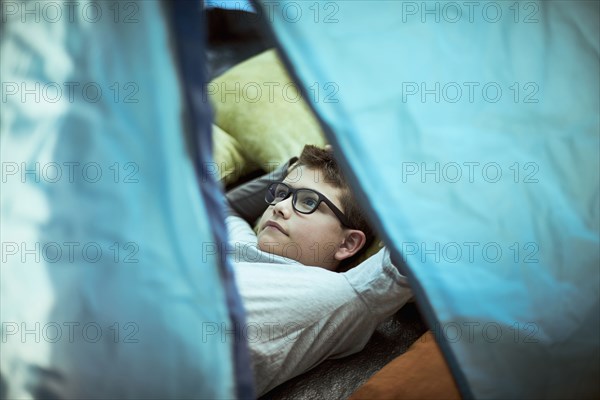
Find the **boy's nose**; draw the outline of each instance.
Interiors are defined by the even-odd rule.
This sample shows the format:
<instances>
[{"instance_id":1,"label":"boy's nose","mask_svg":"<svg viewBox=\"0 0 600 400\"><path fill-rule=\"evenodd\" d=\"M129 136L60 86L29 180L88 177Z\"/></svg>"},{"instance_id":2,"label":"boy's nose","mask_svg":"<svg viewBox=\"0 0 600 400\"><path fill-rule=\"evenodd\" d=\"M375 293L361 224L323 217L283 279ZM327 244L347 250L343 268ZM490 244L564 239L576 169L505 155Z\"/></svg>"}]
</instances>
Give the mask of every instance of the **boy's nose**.
<instances>
[{"instance_id":1,"label":"boy's nose","mask_svg":"<svg viewBox=\"0 0 600 400\"><path fill-rule=\"evenodd\" d=\"M291 196L286 199L275 204L273 210L274 213L278 213L282 215L283 217L287 219L291 215L293 207L292 204L292 196Z\"/></svg>"}]
</instances>

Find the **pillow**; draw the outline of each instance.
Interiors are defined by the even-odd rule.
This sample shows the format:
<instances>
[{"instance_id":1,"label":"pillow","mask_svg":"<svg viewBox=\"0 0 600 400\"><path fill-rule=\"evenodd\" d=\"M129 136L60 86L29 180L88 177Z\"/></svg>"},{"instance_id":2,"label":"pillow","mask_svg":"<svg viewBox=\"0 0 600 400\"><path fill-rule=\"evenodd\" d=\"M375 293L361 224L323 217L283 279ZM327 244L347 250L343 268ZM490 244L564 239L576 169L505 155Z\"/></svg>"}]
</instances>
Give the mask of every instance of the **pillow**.
<instances>
[{"instance_id":1,"label":"pillow","mask_svg":"<svg viewBox=\"0 0 600 400\"><path fill-rule=\"evenodd\" d=\"M239 178L258 168L258 166L247 161L242 154L240 145L237 140L232 137L220 128L213 124L212 128L213 142L213 156L215 164L213 168L208 168L206 173L218 173L218 180L220 180L226 185L236 182Z\"/></svg>"},{"instance_id":2,"label":"pillow","mask_svg":"<svg viewBox=\"0 0 600 400\"><path fill-rule=\"evenodd\" d=\"M298 156L306 143L323 147L326 143L319 124L300 95L297 87L289 77L274 50L268 50L232 68L208 84L207 91L215 112L215 124L239 142L238 150L245 159L256 164L266 171L272 170L273 163L282 164L294 156Z\"/></svg>"}]
</instances>

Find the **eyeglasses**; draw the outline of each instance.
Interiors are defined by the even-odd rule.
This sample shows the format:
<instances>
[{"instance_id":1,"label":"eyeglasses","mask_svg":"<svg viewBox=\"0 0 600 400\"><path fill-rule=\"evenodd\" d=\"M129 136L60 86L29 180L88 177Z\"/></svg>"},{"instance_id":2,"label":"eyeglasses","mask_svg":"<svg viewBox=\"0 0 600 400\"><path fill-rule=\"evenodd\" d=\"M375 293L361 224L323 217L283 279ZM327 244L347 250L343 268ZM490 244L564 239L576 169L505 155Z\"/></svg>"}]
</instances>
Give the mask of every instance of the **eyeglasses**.
<instances>
[{"instance_id":1,"label":"eyeglasses","mask_svg":"<svg viewBox=\"0 0 600 400\"><path fill-rule=\"evenodd\" d=\"M295 211L304 214L310 214L316 211L322 201L329 207L344 226L350 228L350 223L343 213L328 199L322 194L314 190L305 188L295 189L282 182L276 182L269 185L265 196L265 200L269 205L274 205L286 199L292 195L292 204Z\"/></svg>"}]
</instances>

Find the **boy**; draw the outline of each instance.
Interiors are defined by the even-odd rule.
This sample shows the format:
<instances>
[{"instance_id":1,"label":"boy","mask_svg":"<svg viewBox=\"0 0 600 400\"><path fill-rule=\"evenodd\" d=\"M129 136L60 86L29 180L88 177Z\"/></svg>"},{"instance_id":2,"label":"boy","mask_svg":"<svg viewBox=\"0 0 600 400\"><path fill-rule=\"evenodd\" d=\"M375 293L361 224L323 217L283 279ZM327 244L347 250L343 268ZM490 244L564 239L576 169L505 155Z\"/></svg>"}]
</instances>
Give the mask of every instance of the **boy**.
<instances>
[{"instance_id":1,"label":"boy","mask_svg":"<svg viewBox=\"0 0 600 400\"><path fill-rule=\"evenodd\" d=\"M230 215L226 220L231 244L234 248L232 260L238 286L247 314L247 323L242 332L250 347L258 394L262 395L275 386L310 369L326 359L343 357L361 350L368 341L378 324L401 308L412 296L406 280L390 262L389 253L384 249L347 272L336 273L342 264L358 256L373 236L330 150L306 145L297 163L288 168L291 161L267 177L260 178L229 193L227 197L232 207L252 223L266 206L257 227L258 236L240 216Z\"/></svg>"},{"instance_id":2,"label":"boy","mask_svg":"<svg viewBox=\"0 0 600 400\"><path fill-rule=\"evenodd\" d=\"M372 233L345 180L339 169L331 151L320 149L314 146L305 146L298 162L292 166L281 184L273 184L266 193L272 197L268 202L270 205L258 224L258 245L261 250L289 257L290 249L297 250L296 257L290 257L308 266L315 266L335 271L342 261L350 260L360 253L372 239Z\"/></svg>"}]
</instances>

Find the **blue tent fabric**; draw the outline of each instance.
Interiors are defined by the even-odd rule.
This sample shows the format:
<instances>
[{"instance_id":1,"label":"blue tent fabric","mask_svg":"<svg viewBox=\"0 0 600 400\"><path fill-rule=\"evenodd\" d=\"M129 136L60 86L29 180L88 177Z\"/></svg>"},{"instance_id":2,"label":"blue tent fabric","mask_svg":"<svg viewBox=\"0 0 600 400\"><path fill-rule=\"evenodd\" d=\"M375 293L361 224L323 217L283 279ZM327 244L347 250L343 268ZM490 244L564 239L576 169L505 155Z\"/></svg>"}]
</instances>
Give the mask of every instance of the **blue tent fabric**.
<instances>
[{"instance_id":1,"label":"blue tent fabric","mask_svg":"<svg viewBox=\"0 0 600 400\"><path fill-rule=\"evenodd\" d=\"M597 2L445 2L343 1L318 4L280 1L278 10L296 8L296 14L273 12L268 22L278 41L280 51L336 149L359 198L410 281L419 304L444 353L464 398L593 398L599 396L600 237L599 6ZM256 3L266 11L267 1Z\"/></svg>"},{"instance_id":2,"label":"blue tent fabric","mask_svg":"<svg viewBox=\"0 0 600 400\"><path fill-rule=\"evenodd\" d=\"M185 93L188 104L190 123L197 132L190 135L190 147L197 150L194 155L198 184L206 203L207 213L215 238L214 244L219 251L222 277L225 287L231 322L231 330L236 340L233 341L236 396L241 399L254 397L254 381L248 347L242 332L245 325L245 313L240 295L235 284L233 271L226 247L228 242L226 228L224 223L225 217L222 188L215 178L215 174L209 173L213 160L212 131L210 109L206 101L206 57L203 46L205 42L205 33L198 22L204 20L200 3L187 1L179 1L167 4L173 5L172 18L172 25L177 41L177 55L185 84L182 89Z\"/></svg>"},{"instance_id":3,"label":"blue tent fabric","mask_svg":"<svg viewBox=\"0 0 600 400\"><path fill-rule=\"evenodd\" d=\"M189 111L173 49L169 22L160 2L77 2L63 7L60 19L53 13L62 3L28 2L3 3L3 14L0 68L2 76L1 136L2 186L1 194L2 251L0 316L2 337L0 358L3 398L236 398L236 351L218 329L233 326L230 306L240 301L227 290L233 287L216 246L214 199L199 189L195 164L205 160L192 160L184 133L188 128L181 117ZM195 110L199 129L195 132L206 132L207 109ZM210 140L200 138L198 157L206 157Z\"/></svg>"}]
</instances>

